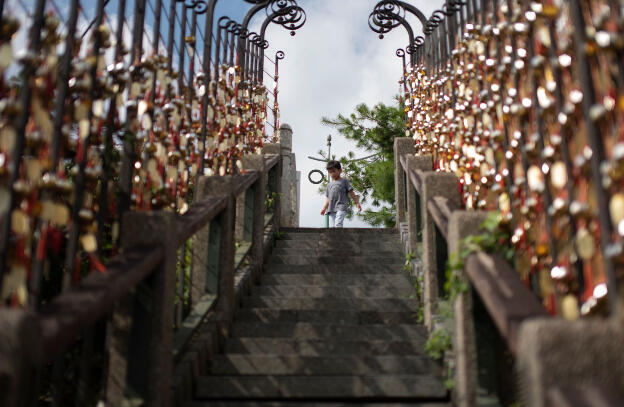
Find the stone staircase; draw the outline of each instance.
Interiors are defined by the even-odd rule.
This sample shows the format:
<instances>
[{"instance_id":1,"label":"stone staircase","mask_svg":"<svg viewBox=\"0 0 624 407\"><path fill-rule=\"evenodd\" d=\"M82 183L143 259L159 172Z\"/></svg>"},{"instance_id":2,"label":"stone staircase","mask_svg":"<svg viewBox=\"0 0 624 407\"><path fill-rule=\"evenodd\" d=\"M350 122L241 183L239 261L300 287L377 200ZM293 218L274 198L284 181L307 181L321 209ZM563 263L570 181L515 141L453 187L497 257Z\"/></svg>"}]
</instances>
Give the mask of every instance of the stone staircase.
<instances>
[{"instance_id":1,"label":"stone staircase","mask_svg":"<svg viewBox=\"0 0 624 407\"><path fill-rule=\"evenodd\" d=\"M244 298L241 308L236 313L234 326L222 354L213 357L208 375L200 377L195 390L195 401L188 406L229 405L281 405L324 405L365 404L438 406L448 404L448 396L442 382L442 367L423 353L427 330L415 320L416 300L409 298L414 288L403 268L403 255L397 231L386 229L286 229L265 267L261 286L255 287L252 295Z\"/></svg>"}]
</instances>

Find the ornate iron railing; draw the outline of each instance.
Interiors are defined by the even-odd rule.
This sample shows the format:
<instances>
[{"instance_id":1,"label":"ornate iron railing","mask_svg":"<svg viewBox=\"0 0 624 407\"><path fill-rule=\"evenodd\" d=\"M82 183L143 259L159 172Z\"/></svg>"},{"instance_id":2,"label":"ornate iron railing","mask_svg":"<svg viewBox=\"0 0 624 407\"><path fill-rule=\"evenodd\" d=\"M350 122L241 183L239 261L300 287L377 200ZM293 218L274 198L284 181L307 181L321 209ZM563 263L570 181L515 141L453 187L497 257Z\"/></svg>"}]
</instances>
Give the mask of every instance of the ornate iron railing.
<instances>
[{"instance_id":1,"label":"ornate iron railing","mask_svg":"<svg viewBox=\"0 0 624 407\"><path fill-rule=\"evenodd\" d=\"M418 155L433 155L433 170L457 174L464 209L498 210L512 230L511 242L515 250L515 270L540 299L550 313L572 318L588 314L620 313L621 276L624 228L624 214L621 165L622 88L623 84L621 6L613 1L584 1L458 0L449 1L422 24L423 37L416 37L406 18L413 7L403 1L383 0L371 12L369 26L381 35L402 24L408 31L409 45L396 53L403 61L407 135L413 137Z\"/></svg>"},{"instance_id":2,"label":"ornate iron railing","mask_svg":"<svg viewBox=\"0 0 624 407\"><path fill-rule=\"evenodd\" d=\"M24 315L29 315L28 329L42 333L36 349L13 349L26 361L18 378L0 366L0 404L45 401L58 405L93 403L92 397L115 393L116 380L127 380L124 397L133 396L126 390L134 388L144 400L155 400L157 392L146 380L153 380L128 365L128 376L114 378L104 369L94 374L94 365L114 365L115 340L140 341L142 334L119 327L116 320L107 324L107 316L134 312L133 324L168 325L177 336L189 334L188 321L222 301L233 301L233 291L215 291L224 277L247 255L260 260L266 202L278 207L279 162L271 158L265 165L259 154L274 135L265 129L269 112L278 111L276 95L264 87L265 30L268 23L280 24L293 33L305 23L305 12L293 0L252 0L254 13L264 10L267 16L260 35L247 30L252 14L248 15L243 25L224 17L215 22L216 0L68 0L14 0L0 5L0 320L21 326ZM164 240L174 242L174 254L159 249L162 242L139 242L128 236L138 220L155 212L174 229L162 231ZM202 187L211 176L228 185L217 194ZM164 359L143 349L139 358L152 364ZM146 315L160 312L162 306L174 314L161 314L162 322L151 321ZM242 202L239 214L228 200L233 193ZM71 377L80 377L77 390L70 387ZM174 283L161 291L160 278ZM274 194L266 199L260 196L268 187ZM222 252L231 244L236 254ZM184 347L187 337L175 340ZM122 311L114 307L123 301ZM79 334L79 346L72 345ZM214 282L203 281L212 275Z\"/></svg>"}]
</instances>

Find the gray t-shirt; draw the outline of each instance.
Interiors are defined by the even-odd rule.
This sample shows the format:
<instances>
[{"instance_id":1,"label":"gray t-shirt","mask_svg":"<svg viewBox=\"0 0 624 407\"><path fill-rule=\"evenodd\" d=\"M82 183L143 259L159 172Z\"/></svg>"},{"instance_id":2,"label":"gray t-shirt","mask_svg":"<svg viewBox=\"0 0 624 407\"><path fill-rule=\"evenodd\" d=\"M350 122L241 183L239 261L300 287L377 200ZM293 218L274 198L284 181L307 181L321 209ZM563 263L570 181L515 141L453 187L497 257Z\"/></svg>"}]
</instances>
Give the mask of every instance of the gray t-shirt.
<instances>
[{"instance_id":1,"label":"gray t-shirt","mask_svg":"<svg viewBox=\"0 0 624 407\"><path fill-rule=\"evenodd\" d=\"M336 181L332 181L327 185L326 195L329 199L329 205L327 211L329 213L340 211L346 211L348 204L348 192L353 190L348 179L342 178Z\"/></svg>"}]
</instances>

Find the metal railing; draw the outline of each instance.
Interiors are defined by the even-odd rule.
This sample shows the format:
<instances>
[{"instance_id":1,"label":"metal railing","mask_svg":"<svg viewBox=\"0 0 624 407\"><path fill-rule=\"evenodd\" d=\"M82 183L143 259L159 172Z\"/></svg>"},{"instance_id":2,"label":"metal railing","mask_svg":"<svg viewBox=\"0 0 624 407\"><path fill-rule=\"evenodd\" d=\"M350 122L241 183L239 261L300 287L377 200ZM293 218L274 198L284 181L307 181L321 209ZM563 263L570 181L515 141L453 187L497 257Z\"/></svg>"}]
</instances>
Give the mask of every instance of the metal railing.
<instances>
[{"instance_id":1,"label":"metal railing","mask_svg":"<svg viewBox=\"0 0 624 407\"><path fill-rule=\"evenodd\" d=\"M84 5L78 0L60 6L55 0L26 0L2 4L3 58L1 73L3 110L0 119L3 140L0 146L3 206L0 245L0 283L2 304L35 307L75 283L92 270L103 270L105 261L117 253L123 212L168 209L183 214L188 210L199 175L239 173L242 156L257 152L268 137L265 126L270 108L261 64L268 41L225 16L213 25L216 1L104 0ZM256 3L246 22L258 11L267 9L267 20L296 31L305 21L305 13L292 1L268 0Z\"/></svg>"},{"instance_id":2,"label":"metal railing","mask_svg":"<svg viewBox=\"0 0 624 407\"><path fill-rule=\"evenodd\" d=\"M111 405L120 405L124 402L141 402L150 405L170 405L173 395L173 363L179 361L201 323L213 324L219 334L227 331L235 309L235 271L240 269L243 257L248 262L249 272L245 277L255 282L262 267L265 229L274 231L278 217L275 210L265 213L267 182L269 191L279 189L279 176L267 176L279 173L279 156L260 157L245 174L200 178L196 201L183 216L164 211L129 212L124 219L126 229L121 239L122 252L109 261L105 273L93 273L34 312L25 310L5 310L0 319L14 341L3 352L3 358L12 362L1 373L3 377L1 402L5 405L25 406L47 401L55 405L84 405L104 400ZM180 291L179 249L192 241L192 267L186 276L190 286L183 290L190 309L181 319L174 305L176 293ZM244 239L249 242L242 253L236 245L236 230L240 227L246 231ZM252 213L236 214L239 203L253 208ZM107 347L103 345L97 335L105 335ZM80 347L73 345L78 339Z\"/></svg>"},{"instance_id":3,"label":"metal railing","mask_svg":"<svg viewBox=\"0 0 624 407\"><path fill-rule=\"evenodd\" d=\"M279 156L264 160L262 153L271 149L268 121L269 95L277 111L277 93L270 94L264 86L265 32L268 23L280 24L293 33L305 23L305 12L292 0L245 1L253 4L243 25L225 17L215 22L216 0L100 0L96 1L18 0L0 4L0 318L7 340L1 351L10 363L0 365L0 405L29 405L39 402L55 405L91 405L104 398L114 405L122 399L140 399L151 405L170 404L173 355L180 358L199 323L211 314L225 330L234 300L234 269L257 269L264 251L263 234L265 227L279 227ZM248 32L247 25L261 10L268 14L261 34Z\"/></svg>"},{"instance_id":4,"label":"metal railing","mask_svg":"<svg viewBox=\"0 0 624 407\"><path fill-rule=\"evenodd\" d=\"M414 138L417 154L433 156L433 170L457 174L463 209L498 210L513 230L511 241L516 253L514 266L525 282L542 301L549 312L571 318L589 314L619 313L621 283L616 271L621 265L623 239L618 230L623 214L619 154L622 111L618 103L624 76L621 60L619 17L622 9L614 2L591 2L582 0L560 3L544 1L496 0L451 0L422 23L423 37L416 37L409 23L410 13L420 17L414 7L402 1L384 0L377 4L369 20L370 27L382 35L401 25L407 29L410 42L405 50L396 51L403 61L407 132Z\"/></svg>"},{"instance_id":5,"label":"metal railing","mask_svg":"<svg viewBox=\"0 0 624 407\"><path fill-rule=\"evenodd\" d=\"M603 351L593 344L597 338L621 338L622 238L619 228L622 219L621 144L622 99L621 4L608 1L449 0L427 20L420 11L405 1L381 0L368 18L370 27L381 36L400 25L407 30L409 45L396 51L404 66L401 82L405 103L406 137L395 138L395 173L397 220L410 252L417 258L416 271L422 289L423 319L432 336L451 325L453 340L443 359L455 386L452 397L459 406L477 405L477 394L495 397L503 406L519 401L534 405L580 405L585 402L615 405L622 387L615 374L607 374L597 380L592 369L613 369L594 360ZM499 214L499 229L511 232L487 252L473 248L485 232L480 227L489 214ZM562 370L548 378L534 373L554 370L578 356L566 346L581 340L589 357L573 375ZM419 36L409 23L416 18L422 23L423 36ZM587 384L578 390L556 384L565 381ZM462 242L468 239L474 246L467 254ZM511 261L501 256L505 248L511 247ZM606 334L610 325L619 327Z\"/></svg>"}]
</instances>

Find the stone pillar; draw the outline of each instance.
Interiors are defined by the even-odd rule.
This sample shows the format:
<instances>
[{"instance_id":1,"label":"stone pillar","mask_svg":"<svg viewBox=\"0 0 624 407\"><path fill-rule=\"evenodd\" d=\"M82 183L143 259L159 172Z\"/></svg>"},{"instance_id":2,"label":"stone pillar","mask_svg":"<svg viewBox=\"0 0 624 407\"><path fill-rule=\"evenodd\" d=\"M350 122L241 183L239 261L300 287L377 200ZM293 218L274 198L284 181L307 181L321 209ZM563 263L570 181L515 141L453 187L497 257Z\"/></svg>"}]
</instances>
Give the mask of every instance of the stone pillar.
<instances>
[{"instance_id":1,"label":"stone pillar","mask_svg":"<svg viewBox=\"0 0 624 407\"><path fill-rule=\"evenodd\" d=\"M290 125L283 123L280 127L280 138L282 162L282 178L281 183L282 187L281 214L280 223L282 227L299 227L299 215L298 184L299 180L297 175L296 166L296 159L295 155L292 151L292 143L293 131Z\"/></svg>"},{"instance_id":2,"label":"stone pillar","mask_svg":"<svg viewBox=\"0 0 624 407\"><path fill-rule=\"evenodd\" d=\"M476 405L476 399L478 383L478 371L475 329L474 322L472 296L472 290L467 276L463 273L459 276L470 289L458 294L453 303L453 352L455 359L455 371L456 385L454 391L454 401L458 407L470 407ZM448 230L448 245L449 255L458 251L460 241L465 238L476 233L483 222L487 217L487 212L478 211L454 211L449 219Z\"/></svg>"},{"instance_id":3,"label":"stone pillar","mask_svg":"<svg viewBox=\"0 0 624 407\"><path fill-rule=\"evenodd\" d=\"M400 160L402 156L415 153L414 140L410 137L398 137L394 139L394 156L395 188L396 220L396 227L400 228L402 223L407 222L407 215L405 209L406 202L405 201L406 184L404 178L403 170Z\"/></svg>"},{"instance_id":4,"label":"stone pillar","mask_svg":"<svg viewBox=\"0 0 624 407\"><path fill-rule=\"evenodd\" d=\"M281 225L280 220L281 222L282 203L282 199L281 197L283 193L281 180L282 176L282 154L281 156L282 149L280 143L271 143L263 145L263 154L269 154L278 155L280 159L277 165L271 170L267 170L267 178L270 171L275 170L276 178L276 184L275 186L277 195L275 199L274 208L274 213L275 215L273 221L274 231L278 231Z\"/></svg>"},{"instance_id":5,"label":"stone pillar","mask_svg":"<svg viewBox=\"0 0 624 407\"><path fill-rule=\"evenodd\" d=\"M425 172L420 174L422 175L422 205L421 205L423 224L423 270L424 276L423 280L424 284L423 294L424 302L424 321L427 328L431 330L433 326L433 315L436 311L436 303L440 294L438 291L438 274L435 224L427 209L427 202L434 197L439 196L448 198L451 204L455 204L459 208L461 201L458 186L458 179L454 174L438 172Z\"/></svg>"},{"instance_id":6,"label":"stone pillar","mask_svg":"<svg viewBox=\"0 0 624 407\"><path fill-rule=\"evenodd\" d=\"M127 212L122 219L123 225L121 239L121 250L150 245L160 245L164 252L164 259L160 266L135 288L135 295L125 299L114 313L111 324L109 347L110 358L107 391L107 402L112 405L121 405L121 401L127 393L126 387L129 386L143 396L145 404L153 406L167 406L171 399L173 364L173 339L174 305L176 282L176 216L170 212Z\"/></svg>"},{"instance_id":7,"label":"stone pillar","mask_svg":"<svg viewBox=\"0 0 624 407\"><path fill-rule=\"evenodd\" d=\"M518 347L516 363L521 396L527 406L540 407L555 405L547 402L549 396L555 387L567 389L589 389L604 389L615 392L614 397L621 402L624 398L624 358L622 354L622 343L624 343L624 330L620 321L614 318L607 320L596 317L572 321L550 318L542 318L526 321L520 325L518 336ZM616 405L599 403L600 391L593 398L596 404L591 405Z\"/></svg>"},{"instance_id":8,"label":"stone pillar","mask_svg":"<svg viewBox=\"0 0 624 407\"><path fill-rule=\"evenodd\" d=\"M0 406L16 407L37 405L37 372L41 358L41 354L43 347L38 323L34 315L28 311L4 308L0 310Z\"/></svg>"},{"instance_id":9,"label":"stone pillar","mask_svg":"<svg viewBox=\"0 0 624 407\"><path fill-rule=\"evenodd\" d=\"M407 186L407 218L409 234L408 248L409 252L420 257L422 254L422 247L418 248L422 243L423 226L421 209L422 201L420 195L409 178L409 173L413 171L432 171L433 167L433 159L431 155L416 156L408 155L407 160L408 179Z\"/></svg>"},{"instance_id":10,"label":"stone pillar","mask_svg":"<svg viewBox=\"0 0 624 407\"><path fill-rule=\"evenodd\" d=\"M248 171L251 170L261 173L258 180L254 186L254 201L253 226L252 245L250 253L253 259L254 265L254 269L252 277L252 281L259 283L260 275L264 261L263 257L264 251L263 237L264 235L264 228L266 185L265 163L263 155L255 154L244 156L242 161L244 170Z\"/></svg>"},{"instance_id":11,"label":"stone pillar","mask_svg":"<svg viewBox=\"0 0 624 407\"><path fill-rule=\"evenodd\" d=\"M226 208L215 218L218 223L220 232L219 240L220 244L219 248L218 279L218 295L215 307L215 322L219 324L219 332L224 337L228 336L235 308L234 281L234 256L235 250L234 241L236 198L233 193L235 184L239 176L231 175L200 177L198 181L198 191L204 196L227 196L228 200Z\"/></svg>"}]
</instances>

